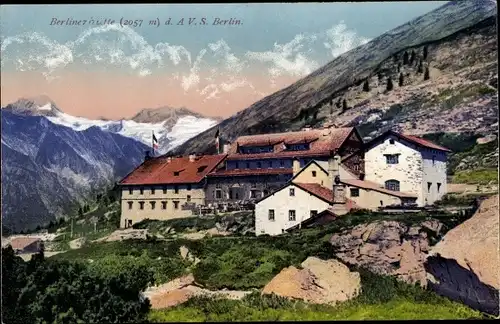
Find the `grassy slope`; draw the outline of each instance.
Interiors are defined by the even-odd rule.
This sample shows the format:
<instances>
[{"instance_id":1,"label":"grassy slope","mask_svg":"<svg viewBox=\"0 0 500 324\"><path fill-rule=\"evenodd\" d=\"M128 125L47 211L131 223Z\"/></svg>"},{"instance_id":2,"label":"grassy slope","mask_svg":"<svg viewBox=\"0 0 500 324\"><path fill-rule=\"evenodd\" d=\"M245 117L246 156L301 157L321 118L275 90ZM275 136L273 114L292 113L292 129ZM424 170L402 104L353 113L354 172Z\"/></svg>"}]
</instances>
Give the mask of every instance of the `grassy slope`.
<instances>
[{"instance_id":1,"label":"grassy slope","mask_svg":"<svg viewBox=\"0 0 500 324\"><path fill-rule=\"evenodd\" d=\"M468 133L435 133L424 135L425 138L450 149L453 153L449 154L448 171L449 175L453 176L452 181L456 183L481 184L494 183L498 183L498 157L492 157L498 146L498 140L493 141L483 144L477 144L476 141L480 136L476 134Z\"/></svg>"},{"instance_id":2,"label":"grassy slope","mask_svg":"<svg viewBox=\"0 0 500 324\"><path fill-rule=\"evenodd\" d=\"M128 269L135 264L145 265L153 275L157 284L166 282L189 271L193 273L197 282L210 289L244 289L261 288L286 266L299 264L309 256L317 256L323 258L331 258L334 252L328 241L332 234L370 220L398 220L410 225L431 218L438 219L444 223L446 229L450 229L465 219L458 216L445 214L431 216L422 214L416 215L385 215L373 213L360 213L349 215L334 223L318 229L309 229L296 233L275 237L257 237L207 238L197 241L178 239L167 241L157 241L152 239L147 241L131 240L120 242L94 243L79 249L56 255L51 258L58 260L64 259L84 262L97 271L104 272ZM271 302L259 299L252 301L218 301L199 299L167 311L153 311L150 319L155 321L216 320L276 320L353 319L434 319L479 317L478 313L472 311L466 307L452 302L416 287L397 282L392 278L375 275L362 271L363 294L354 301L343 304L337 307L323 307L307 305L303 303L291 304L286 302L275 309ZM183 245L187 246L194 255L202 260L195 266L180 258L179 248ZM189 222L185 222L184 229L193 226ZM182 231L183 227L178 225L176 231ZM160 225L152 222L151 226L157 227Z\"/></svg>"}]
</instances>

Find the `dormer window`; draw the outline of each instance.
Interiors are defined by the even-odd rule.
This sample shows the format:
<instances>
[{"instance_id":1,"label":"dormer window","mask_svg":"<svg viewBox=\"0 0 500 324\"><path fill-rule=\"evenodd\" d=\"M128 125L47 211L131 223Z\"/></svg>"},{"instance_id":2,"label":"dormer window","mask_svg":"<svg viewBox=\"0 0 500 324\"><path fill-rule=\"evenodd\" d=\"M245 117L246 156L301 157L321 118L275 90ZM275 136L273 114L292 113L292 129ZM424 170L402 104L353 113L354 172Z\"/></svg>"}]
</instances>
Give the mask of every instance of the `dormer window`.
<instances>
[{"instance_id":1,"label":"dormer window","mask_svg":"<svg viewBox=\"0 0 500 324\"><path fill-rule=\"evenodd\" d=\"M180 175L180 171L174 171L174 176L179 176Z\"/></svg>"},{"instance_id":2,"label":"dormer window","mask_svg":"<svg viewBox=\"0 0 500 324\"><path fill-rule=\"evenodd\" d=\"M391 144L395 144L395 143L394 139L390 139L389 142Z\"/></svg>"},{"instance_id":3,"label":"dormer window","mask_svg":"<svg viewBox=\"0 0 500 324\"><path fill-rule=\"evenodd\" d=\"M207 167L206 165L203 165L199 167L198 166L197 173L200 173L204 171Z\"/></svg>"}]
</instances>

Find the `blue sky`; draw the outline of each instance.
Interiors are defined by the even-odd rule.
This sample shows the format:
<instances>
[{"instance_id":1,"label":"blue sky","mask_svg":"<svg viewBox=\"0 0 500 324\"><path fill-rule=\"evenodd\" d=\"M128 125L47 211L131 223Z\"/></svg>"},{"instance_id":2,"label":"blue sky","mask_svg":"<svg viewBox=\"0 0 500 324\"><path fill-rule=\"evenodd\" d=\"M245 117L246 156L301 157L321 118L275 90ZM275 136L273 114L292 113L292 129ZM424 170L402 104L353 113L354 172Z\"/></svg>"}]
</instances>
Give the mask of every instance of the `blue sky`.
<instances>
[{"instance_id":1,"label":"blue sky","mask_svg":"<svg viewBox=\"0 0 500 324\"><path fill-rule=\"evenodd\" d=\"M138 5L127 4L113 5L10 5L1 7L1 36L14 36L21 33L35 30L43 33L60 42L72 41L86 28L74 26L49 26L52 17L61 18L87 19L93 17L118 19L122 17L145 20L172 17L173 20L184 17L204 17L237 18L243 22L243 26L199 26L195 28L183 26L172 26L157 28L143 26L135 29L150 43L166 42L180 44L193 51L199 51L209 42L214 42L222 38L236 51L265 51L276 42L288 41L300 33L317 33L328 29L343 20L350 29L367 38L373 38L414 18L430 11L442 5L444 1L420 2L369 2L338 3L244 4L240 5L232 4L188 4L156 5L152 4Z\"/></svg>"},{"instance_id":2,"label":"blue sky","mask_svg":"<svg viewBox=\"0 0 500 324\"><path fill-rule=\"evenodd\" d=\"M110 118L120 114L130 115L142 108L166 105L187 107L199 112L215 115L229 115L246 107L255 101L296 81L331 61L337 56L413 19L444 5L444 1L416 2L360 2L344 3L200 4L94 5L4 5L0 8L2 84L2 105L21 97L44 94L52 98L65 110L80 115L103 115ZM122 18L144 20L142 27L122 27L118 25L96 26L55 26L50 24L52 19L95 20L112 19L118 22ZM243 25L219 26L211 25L215 18L240 20ZM206 18L208 25L187 25L188 18ZM158 18L162 24L158 27L149 26L148 21ZM162 25L169 17L173 20L172 26ZM182 27L174 24L183 18L187 21Z\"/></svg>"}]
</instances>

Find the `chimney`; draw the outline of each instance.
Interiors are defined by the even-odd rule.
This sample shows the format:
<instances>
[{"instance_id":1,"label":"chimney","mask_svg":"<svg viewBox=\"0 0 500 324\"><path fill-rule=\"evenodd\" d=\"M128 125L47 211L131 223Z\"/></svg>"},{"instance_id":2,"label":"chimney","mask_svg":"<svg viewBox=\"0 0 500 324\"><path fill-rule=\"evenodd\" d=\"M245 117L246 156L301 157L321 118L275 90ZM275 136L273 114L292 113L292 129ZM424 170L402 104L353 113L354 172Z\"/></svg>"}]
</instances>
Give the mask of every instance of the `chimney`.
<instances>
[{"instance_id":1,"label":"chimney","mask_svg":"<svg viewBox=\"0 0 500 324\"><path fill-rule=\"evenodd\" d=\"M144 161L150 160L152 157L150 155L150 151L145 151L145 154Z\"/></svg>"},{"instance_id":2,"label":"chimney","mask_svg":"<svg viewBox=\"0 0 500 324\"><path fill-rule=\"evenodd\" d=\"M331 156L328 162L328 171L329 177L332 182L332 187L333 195L332 199L334 204L345 204L346 199L345 198L344 186L339 182L341 181L340 176L340 161L341 159L339 155L335 154L336 155Z\"/></svg>"},{"instance_id":3,"label":"chimney","mask_svg":"<svg viewBox=\"0 0 500 324\"><path fill-rule=\"evenodd\" d=\"M172 161L172 157L170 156L168 156L167 159L167 163L170 163Z\"/></svg>"},{"instance_id":4,"label":"chimney","mask_svg":"<svg viewBox=\"0 0 500 324\"><path fill-rule=\"evenodd\" d=\"M189 156L189 162L194 162L196 159L196 155L195 153L191 153Z\"/></svg>"},{"instance_id":5,"label":"chimney","mask_svg":"<svg viewBox=\"0 0 500 324\"><path fill-rule=\"evenodd\" d=\"M363 172L361 172L359 176L360 181L361 180L364 180L365 178L365 173Z\"/></svg>"},{"instance_id":6,"label":"chimney","mask_svg":"<svg viewBox=\"0 0 500 324\"><path fill-rule=\"evenodd\" d=\"M300 161L296 158L294 158L293 161L293 175L295 176L300 170Z\"/></svg>"}]
</instances>

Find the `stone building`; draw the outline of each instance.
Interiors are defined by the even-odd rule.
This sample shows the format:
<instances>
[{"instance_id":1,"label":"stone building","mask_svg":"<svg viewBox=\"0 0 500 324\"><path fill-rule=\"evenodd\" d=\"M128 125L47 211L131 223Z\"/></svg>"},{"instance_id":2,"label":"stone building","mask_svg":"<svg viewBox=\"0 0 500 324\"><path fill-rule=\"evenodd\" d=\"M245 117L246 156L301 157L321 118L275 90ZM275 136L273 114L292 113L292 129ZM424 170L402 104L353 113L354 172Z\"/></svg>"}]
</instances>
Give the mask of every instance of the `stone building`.
<instances>
[{"instance_id":1,"label":"stone building","mask_svg":"<svg viewBox=\"0 0 500 324\"><path fill-rule=\"evenodd\" d=\"M431 205L447 193L447 154L450 150L423 139L415 136L405 135L392 131L388 131L366 144L365 155L365 169L366 179L378 184L383 184L385 189L404 192L416 195L418 206Z\"/></svg>"},{"instance_id":2,"label":"stone building","mask_svg":"<svg viewBox=\"0 0 500 324\"><path fill-rule=\"evenodd\" d=\"M165 220L192 216L196 214L198 209L206 204L205 197L206 175L215 169L224 159L226 155L210 155L202 156L190 155L186 157L166 157L148 158L137 168L118 183L121 188L121 214L120 227L125 228L145 219Z\"/></svg>"},{"instance_id":3,"label":"stone building","mask_svg":"<svg viewBox=\"0 0 500 324\"><path fill-rule=\"evenodd\" d=\"M360 174L364 168L363 161L363 143L359 134L355 128L324 128L322 129L306 129L295 132L244 136L240 137L229 147L225 161L215 171L210 173L207 178L206 199L207 203L232 203L244 201L255 201L277 190L290 181L293 176L293 161L297 160L301 168L314 159L318 163L326 167L329 158L335 151L342 159L344 164L355 174Z\"/></svg>"}]
</instances>

